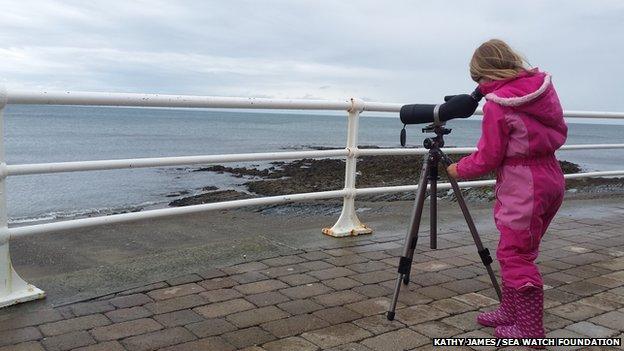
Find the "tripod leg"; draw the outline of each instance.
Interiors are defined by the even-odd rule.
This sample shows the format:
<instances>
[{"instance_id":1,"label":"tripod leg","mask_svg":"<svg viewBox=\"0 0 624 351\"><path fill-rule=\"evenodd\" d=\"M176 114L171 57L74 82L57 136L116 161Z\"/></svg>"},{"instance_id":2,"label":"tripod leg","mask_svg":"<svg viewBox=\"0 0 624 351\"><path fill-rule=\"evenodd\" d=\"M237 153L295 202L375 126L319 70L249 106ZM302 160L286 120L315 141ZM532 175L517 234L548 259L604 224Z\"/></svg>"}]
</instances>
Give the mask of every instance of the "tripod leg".
<instances>
[{"instance_id":1,"label":"tripod leg","mask_svg":"<svg viewBox=\"0 0 624 351\"><path fill-rule=\"evenodd\" d=\"M438 170L438 158L436 157L430 164L430 170L429 177L430 189L429 193L430 199L430 249L437 249L437 192Z\"/></svg>"},{"instance_id":2,"label":"tripod leg","mask_svg":"<svg viewBox=\"0 0 624 351\"><path fill-rule=\"evenodd\" d=\"M478 251L478 252L491 280L500 301L501 299L501 291L496 277L490 264L493 262L488 249L483 247L483 245L474 223L457 182L455 179L449 176L448 178L467 224L472 236ZM447 167L453 162L441 150L440 152L441 157Z\"/></svg>"},{"instance_id":3,"label":"tripod leg","mask_svg":"<svg viewBox=\"0 0 624 351\"><path fill-rule=\"evenodd\" d=\"M426 192L430 158L428 153L424 158L416 196L409 229L406 236L403 256L399 259L398 274L394 294L390 307L387 313L387 320L394 320L397 301L402 282L408 284L413 255L416 247L418 236L418 232L420 225Z\"/></svg>"}]
</instances>

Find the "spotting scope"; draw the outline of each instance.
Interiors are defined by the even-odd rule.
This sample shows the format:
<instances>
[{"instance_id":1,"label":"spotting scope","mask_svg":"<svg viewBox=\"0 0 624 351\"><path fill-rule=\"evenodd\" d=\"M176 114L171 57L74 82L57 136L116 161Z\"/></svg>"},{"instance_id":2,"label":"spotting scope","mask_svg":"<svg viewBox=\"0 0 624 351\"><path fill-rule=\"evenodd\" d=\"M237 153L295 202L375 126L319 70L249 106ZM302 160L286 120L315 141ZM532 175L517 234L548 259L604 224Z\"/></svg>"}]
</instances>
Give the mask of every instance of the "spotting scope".
<instances>
[{"instance_id":1,"label":"spotting scope","mask_svg":"<svg viewBox=\"0 0 624 351\"><path fill-rule=\"evenodd\" d=\"M455 118L466 118L471 116L475 111L478 106L479 101L483 98L483 95L477 87L471 94L450 95L444 98L445 102L437 105L431 104L411 104L402 106L400 112L400 119L405 124L411 124L432 123L439 124Z\"/></svg>"}]
</instances>

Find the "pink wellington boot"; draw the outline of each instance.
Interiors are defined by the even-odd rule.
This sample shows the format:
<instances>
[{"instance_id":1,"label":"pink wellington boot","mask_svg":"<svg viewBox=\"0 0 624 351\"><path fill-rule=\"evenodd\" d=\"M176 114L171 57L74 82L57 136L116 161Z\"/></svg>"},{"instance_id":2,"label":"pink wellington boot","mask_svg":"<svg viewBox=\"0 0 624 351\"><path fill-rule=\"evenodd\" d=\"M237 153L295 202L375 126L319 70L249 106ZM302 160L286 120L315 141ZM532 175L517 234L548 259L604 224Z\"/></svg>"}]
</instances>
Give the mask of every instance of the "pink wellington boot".
<instances>
[{"instance_id":1,"label":"pink wellington boot","mask_svg":"<svg viewBox=\"0 0 624 351\"><path fill-rule=\"evenodd\" d=\"M544 296L542 287L537 287L530 285L515 292L515 297L514 301L515 309L515 324L506 326L500 326L495 329L495 336L498 338L545 338L545 332L543 326L543 300ZM537 348L544 348L542 347L534 347Z\"/></svg>"},{"instance_id":2,"label":"pink wellington boot","mask_svg":"<svg viewBox=\"0 0 624 351\"><path fill-rule=\"evenodd\" d=\"M493 327L511 325L514 323L515 315L514 296L516 292L515 289L506 287L504 283L502 285L502 300L499 308L493 311L480 313L477 317L477 322L484 326Z\"/></svg>"}]
</instances>

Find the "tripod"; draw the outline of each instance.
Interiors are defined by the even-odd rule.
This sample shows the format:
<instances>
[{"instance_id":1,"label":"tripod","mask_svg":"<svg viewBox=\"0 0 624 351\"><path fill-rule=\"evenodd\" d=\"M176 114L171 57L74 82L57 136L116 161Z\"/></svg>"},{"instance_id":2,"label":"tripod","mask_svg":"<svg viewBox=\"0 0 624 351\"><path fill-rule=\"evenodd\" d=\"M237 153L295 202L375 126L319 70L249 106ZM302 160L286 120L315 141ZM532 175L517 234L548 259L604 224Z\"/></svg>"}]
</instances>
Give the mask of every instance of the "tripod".
<instances>
[{"instance_id":1,"label":"tripod","mask_svg":"<svg viewBox=\"0 0 624 351\"><path fill-rule=\"evenodd\" d=\"M424 158L414 207L411 219L411 224L406 237L403 255L399 261L397 281L392 301L387 314L387 320L394 320L397 301L402 283L406 285L409 284L412 261L417 242L419 229L425 200L428 181L430 192L430 249L437 249L437 194L438 168L440 160L447 167L453 162L440 148L444 146L444 135L450 134L451 129L444 128L444 124L434 123L422 129L423 133L436 133L435 137L425 139L423 145L429 151ZM449 176L448 178L474 241L479 255L489 275L500 301L501 295L500 288L490 264L493 262L488 249L484 248L480 238L456 180Z\"/></svg>"}]
</instances>

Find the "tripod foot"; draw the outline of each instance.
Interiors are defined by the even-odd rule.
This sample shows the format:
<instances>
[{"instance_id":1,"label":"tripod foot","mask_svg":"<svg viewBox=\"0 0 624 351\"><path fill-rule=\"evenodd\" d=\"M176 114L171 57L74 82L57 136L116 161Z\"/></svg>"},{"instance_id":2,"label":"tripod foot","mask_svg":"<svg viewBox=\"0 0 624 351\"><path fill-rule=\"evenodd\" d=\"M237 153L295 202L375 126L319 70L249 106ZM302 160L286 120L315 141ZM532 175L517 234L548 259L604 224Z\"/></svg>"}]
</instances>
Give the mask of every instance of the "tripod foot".
<instances>
[{"instance_id":1,"label":"tripod foot","mask_svg":"<svg viewBox=\"0 0 624 351\"><path fill-rule=\"evenodd\" d=\"M410 280L410 276L409 275L405 275L403 279L403 283L404 285L408 285Z\"/></svg>"},{"instance_id":2,"label":"tripod foot","mask_svg":"<svg viewBox=\"0 0 624 351\"><path fill-rule=\"evenodd\" d=\"M393 311L388 311L387 314L387 318L389 321L393 321L395 317L395 312Z\"/></svg>"}]
</instances>

